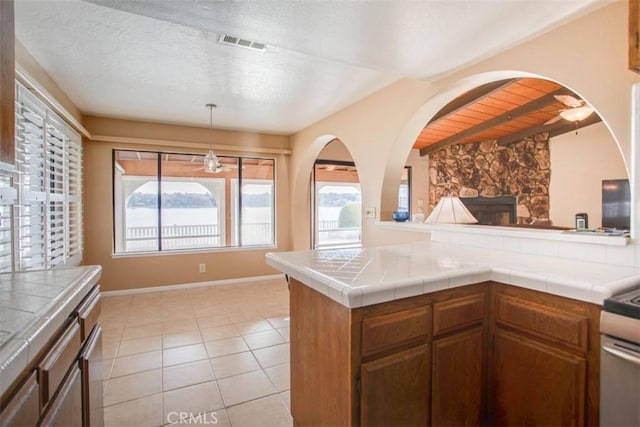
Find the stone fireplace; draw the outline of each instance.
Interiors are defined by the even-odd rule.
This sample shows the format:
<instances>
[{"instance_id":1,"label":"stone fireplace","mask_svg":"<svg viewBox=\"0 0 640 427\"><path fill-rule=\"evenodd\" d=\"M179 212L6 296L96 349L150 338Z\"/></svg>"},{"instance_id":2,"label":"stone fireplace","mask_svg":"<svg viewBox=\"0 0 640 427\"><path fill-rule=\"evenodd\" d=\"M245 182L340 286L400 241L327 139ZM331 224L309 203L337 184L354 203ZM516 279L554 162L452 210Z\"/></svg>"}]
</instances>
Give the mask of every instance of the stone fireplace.
<instances>
[{"instance_id":1,"label":"stone fireplace","mask_svg":"<svg viewBox=\"0 0 640 427\"><path fill-rule=\"evenodd\" d=\"M517 219L516 212L517 201L515 196L501 196L499 197L460 197L461 201L474 216L478 220L478 224L483 225L503 225L516 224Z\"/></svg>"},{"instance_id":2,"label":"stone fireplace","mask_svg":"<svg viewBox=\"0 0 640 427\"><path fill-rule=\"evenodd\" d=\"M506 146L498 144L492 140L450 146L429 154L429 205L432 210L443 195L458 196L469 204L475 198L474 206L471 211L482 223L503 224L530 224L547 222L549 218L549 186L551 174L550 164L549 133L541 133Z\"/></svg>"}]
</instances>

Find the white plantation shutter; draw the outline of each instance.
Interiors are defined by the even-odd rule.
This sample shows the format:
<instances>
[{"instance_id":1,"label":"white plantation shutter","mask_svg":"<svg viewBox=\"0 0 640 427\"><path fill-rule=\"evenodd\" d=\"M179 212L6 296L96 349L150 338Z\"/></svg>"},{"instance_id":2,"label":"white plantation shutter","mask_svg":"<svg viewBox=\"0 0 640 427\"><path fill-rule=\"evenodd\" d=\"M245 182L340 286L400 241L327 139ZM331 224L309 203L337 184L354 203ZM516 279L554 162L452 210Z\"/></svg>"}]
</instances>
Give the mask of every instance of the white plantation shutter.
<instances>
[{"instance_id":1,"label":"white plantation shutter","mask_svg":"<svg viewBox=\"0 0 640 427\"><path fill-rule=\"evenodd\" d=\"M17 87L16 124L16 187L18 191L13 230L15 243L14 266L15 270L25 270L49 268L64 264L79 263L82 256L82 227L80 183L81 179L81 137L25 88L18 83Z\"/></svg>"},{"instance_id":2,"label":"white plantation shutter","mask_svg":"<svg viewBox=\"0 0 640 427\"><path fill-rule=\"evenodd\" d=\"M45 205L46 201L45 182L45 133L46 107L27 90L18 84L16 112L16 176L18 192L18 203L15 209L16 213L15 224L17 245L16 256L16 270L42 269L46 267L45 228L46 218Z\"/></svg>"},{"instance_id":3,"label":"white plantation shutter","mask_svg":"<svg viewBox=\"0 0 640 427\"><path fill-rule=\"evenodd\" d=\"M80 135L75 132L70 132L66 147L66 171L67 183L66 192L67 196L66 229L68 234L66 259L72 263L77 263L82 259L83 246L82 223L82 145Z\"/></svg>"},{"instance_id":4,"label":"white plantation shutter","mask_svg":"<svg viewBox=\"0 0 640 427\"><path fill-rule=\"evenodd\" d=\"M0 176L0 273L8 272L12 272L13 256L13 235L12 235L13 205L17 199L17 194L14 188L13 189L10 176Z\"/></svg>"},{"instance_id":5,"label":"white plantation shutter","mask_svg":"<svg viewBox=\"0 0 640 427\"><path fill-rule=\"evenodd\" d=\"M65 259L65 207L66 203L65 184L65 137L66 126L64 122L52 113L48 111L46 123L46 155L45 162L47 174L46 180L47 196L47 243L46 247L47 255L47 267L51 268L64 263Z\"/></svg>"}]
</instances>

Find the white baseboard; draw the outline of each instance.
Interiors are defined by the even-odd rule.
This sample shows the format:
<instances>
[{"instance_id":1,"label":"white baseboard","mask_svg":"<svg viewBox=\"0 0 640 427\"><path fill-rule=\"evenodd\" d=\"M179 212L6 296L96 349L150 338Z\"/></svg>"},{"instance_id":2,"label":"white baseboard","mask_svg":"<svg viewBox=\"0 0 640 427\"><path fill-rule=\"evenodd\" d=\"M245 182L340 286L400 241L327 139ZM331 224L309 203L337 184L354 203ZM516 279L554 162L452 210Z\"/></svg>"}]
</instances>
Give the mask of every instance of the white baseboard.
<instances>
[{"instance_id":1,"label":"white baseboard","mask_svg":"<svg viewBox=\"0 0 640 427\"><path fill-rule=\"evenodd\" d=\"M273 275L268 275L238 278L201 282L181 284L129 289L110 291L102 291L100 295L105 297L127 295L147 293L180 290L213 286L238 284L257 281L280 279L284 278L284 274L275 274Z\"/></svg>"}]
</instances>

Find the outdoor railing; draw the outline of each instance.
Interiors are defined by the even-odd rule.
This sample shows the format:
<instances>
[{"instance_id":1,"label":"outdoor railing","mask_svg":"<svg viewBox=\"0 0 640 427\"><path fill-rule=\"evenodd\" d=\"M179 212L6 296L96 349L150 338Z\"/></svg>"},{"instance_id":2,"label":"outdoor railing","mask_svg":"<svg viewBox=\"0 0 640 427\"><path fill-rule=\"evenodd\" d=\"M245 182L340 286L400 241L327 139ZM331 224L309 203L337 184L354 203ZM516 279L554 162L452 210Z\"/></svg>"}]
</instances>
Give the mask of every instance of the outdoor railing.
<instances>
[{"instance_id":1,"label":"outdoor railing","mask_svg":"<svg viewBox=\"0 0 640 427\"><path fill-rule=\"evenodd\" d=\"M217 224L197 224L195 225L169 225L161 227L163 250L195 248L202 247L217 247L224 246L224 236L220 234ZM126 251L132 251L158 250L158 226L144 226L142 227L126 227ZM242 235L243 245L271 244L273 240L273 233L272 222L246 223L242 225ZM326 232L359 230L359 227L339 227L338 220L321 220L319 224L319 232Z\"/></svg>"}]
</instances>

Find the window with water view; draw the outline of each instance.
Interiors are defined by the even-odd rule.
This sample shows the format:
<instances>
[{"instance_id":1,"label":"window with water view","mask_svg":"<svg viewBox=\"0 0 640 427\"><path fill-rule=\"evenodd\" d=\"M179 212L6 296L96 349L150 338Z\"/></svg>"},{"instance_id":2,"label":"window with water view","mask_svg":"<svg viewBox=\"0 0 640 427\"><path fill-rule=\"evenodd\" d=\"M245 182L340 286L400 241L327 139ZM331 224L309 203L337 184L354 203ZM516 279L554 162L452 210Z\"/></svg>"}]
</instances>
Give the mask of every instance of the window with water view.
<instances>
[{"instance_id":1,"label":"window with water view","mask_svg":"<svg viewBox=\"0 0 640 427\"><path fill-rule=\"evenodd\" d=\"M138 151L114 150L114 197L115 253L167 251L263 245L275 244L274 226L275 222L274 201L274 159L269 159L221 156L215 173L205 173L203 166L203 155Z\"/></svg>"}]
</instances>

